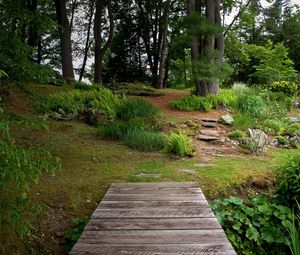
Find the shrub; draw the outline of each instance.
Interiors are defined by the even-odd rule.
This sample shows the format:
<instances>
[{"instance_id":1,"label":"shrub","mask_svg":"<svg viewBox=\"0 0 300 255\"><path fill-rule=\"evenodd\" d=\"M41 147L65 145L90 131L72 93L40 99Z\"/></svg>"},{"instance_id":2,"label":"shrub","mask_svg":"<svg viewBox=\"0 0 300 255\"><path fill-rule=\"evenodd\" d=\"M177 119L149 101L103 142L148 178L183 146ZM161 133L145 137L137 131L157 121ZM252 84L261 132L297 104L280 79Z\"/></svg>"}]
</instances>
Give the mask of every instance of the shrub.
<instances>
[{"instance_id":1,"label":"shrub","mask_svg":"<svg viewBox=\"0 0 300 255\"><path fill-rule=\"evenodd\" d=\"M181 133L175 133L171 132L168 139L167 151L170 153L172 153L179 156L192 156L193 152L193 149L192 144L188 137L185 134Z\"/></svg>"},{"instance_id":2,"label":"shrub","mask_svg":"<svg viewBox=\"0 0 300 255\"><path fill-rule=\"evenodd\" d=\"M240 96L248 92L249 92L250 89L248 88L246 84L242 83L236 83L238 82L234 83L232 87L232 91L237 95Z\"/></svg>"},{"instance_id":3,"label":"shrub","mask_svg":"<svg viewBox=\"0 0 300 255\"><path fill-rule=\"evenodd\" d=\"M144 151L158 151L164 148L166 141L165 136L159 133L151 132L139 129L129 129L124 139L126 144L130 147L136 149Z\"/></svg>"},{"instance_id":4,"label":"shrub","mask_svg":"<svg viewBox=\"0 0 300 255\"><path fill-rule=\"evenodd\" d=\"M243 254L247 255L251 254L270 255L280 255L287 254L288 246L287 238L288 234L285 227L291 225L292 221L292 215L291 210L287 207L273 203L262 196L256 196L248 201L244 201L234 197L222 200L217 200L214 202L212 207L220 223L224 229L228 238L231 242L238 254Z\"/></svg>"},{"instance_id":5,"label":"shrub","mask_svg":"<svg viewBox=\"0 0 300 255\"><path fill-rule=\"evenodd\" d=\"M229 137L233 139L237 139L242 138L247 136L247 135L244 131L238 130L235 130L231 131L228 135Z\"/></svg>"},{"instance_id":6,"label":"shrub","mask_svg":"<svg viewBox=\"0 0 300 255\"><path fill-rule=\"evenodd\" d=\"M256 118L262 118L266 116L267 114L267 109L266 105L263 100L263 99L259 97L254 95L246 94L247 95L243 95L237 99L237 107L242 113L246 113Z\"/></svg>"},{"instance_id":7,"label":"shrub","mask_svg":"<svg viewBox=\"0 0 300 255\"><path fill-rule=\"evenodd\" d=\"M291 208L296 208L297 205L295 200L300 201L300 156L296 155L288 160L289 161L279 167L278 172L277 180L278 184L278 188L276 193L279 202L290 207Z\"/></svg>"},{"instance_id":8,"label":"shrub","mask_svg":"<svg viewBox=\"0 0 300 255\"><path fill-rule=\"evenodd\" d=\"M279 135L283 133L285 129L286 125L287 124L282 121L273 119L268 119L263 122L264 130L265 132L274 134L275 135Z\"/></svg>"},{"instance_id":9,"label":"shrub","mask_svg":"<svg viewBox=\"0 0 300 255\"><path fill-rule=\"evenodd\" d=\"M298 88L296 83L295 82L285 81L279 81L277 82L273 82L271 85L271 90L274 92L281 92L289 96L293 96L296 92Z\"/></svg>"},{"instance_id":10,"label":"shrub","mask_svg":"<svg viewBox=\"0 0 300 255\"><path fill-rule=\"evenodd\" d=\"M147 102L143 99L127 99L122 102L118 108L117 111L116 115L118 119L125 121L129 121L133 119L140 118L145 118L153 116L158 116L160 112L158 108Z\"/></svg>"},{"instance_id":11,"label":"shrub","mask_svg":"<svg viewBox=\"0 0 300 255\"><path fill-rule=\"evenodd\" d=\"M73 85L75 89L84 90L91 90L94 86L81 81L73 81L72 84Z\"/></svg>"},{"instance_id":12,"label":"shrub","mask_svg":"<svg viewBox=\"0 0 300 255\"><path fill-rule=\"evenodd\" d=\"M237 98L238 98L236 94L230 89L221 89L220 92L220 94L215 96L211 96L211 97L215 97L215 101L214 108L216 108L221 105L224 105L228 107L235 107L237 102Z\"/></svg>"},{"instance_id":13,"label":"shrub","mask_svg":"<svg viewBox=\"0 0 300 255\"><path fill-rule=\"evenodd\" d=\"M60 109L64 110L67 113L74 113L83 112L85 108L85 102L84 98L80 92L78 91L74 91L66 93L64 92L57 93L52 95L43 102L41 106L42 107L42 111L45 112L57 111Z\"/></svg>"},{"instance_id":14,"label":"shrub","mask_svg":"<svg viewBox=\"0 0 300 255\"><path fill-rule=\"evenodd\" d=\"M272 92L268 91L264 96L263 94L263 99L265 99L270 106L271 109L275 107L274 106L278 108L281 108L281 110L285 110L285 112L286 114L286 111L290 111L293 105L293 100L285 94L281 92ZM273 105L276 104L278 105Z\"/></svg>"},{"instance_id":15,"label":"shrub","mask_svg":"<svg viewBox=\"0 0 300 255\"><path fill-rule=\"evenodd\" d=\"M115 117L117 113L117 109L118 109L120 105L120 101L118 97L112 93L112 91L102 86L93 86L93 88L90 93L91 93L90 98L90 103L92 107L92 108L102 110L107 116L111 117Z\"/></svg>"},{"instance_id":16,"label":"shrub","mask_svg":"<svg viewBox=\"0 0 300 255\"><path fill-rule=\"evenodd\" d=\"M300 134L300 124L296 123L294 123L286 127L285 131L284 129L284 134L291 135L296 133Z\"/></svg>"}]
</instances>

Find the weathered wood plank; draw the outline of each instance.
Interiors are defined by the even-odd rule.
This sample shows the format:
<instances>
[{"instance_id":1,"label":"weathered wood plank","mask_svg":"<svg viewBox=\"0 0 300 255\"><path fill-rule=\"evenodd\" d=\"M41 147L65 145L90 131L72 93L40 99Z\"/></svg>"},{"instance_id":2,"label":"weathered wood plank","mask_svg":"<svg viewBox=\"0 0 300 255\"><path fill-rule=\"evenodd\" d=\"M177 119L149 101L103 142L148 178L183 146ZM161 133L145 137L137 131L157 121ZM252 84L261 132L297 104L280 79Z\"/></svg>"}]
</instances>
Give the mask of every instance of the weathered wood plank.
<instances>
[{"instance_id":1,"label":"weathered wood plank","mask_svg":"<svg viewBox=\"0 0 300 255\"><path fill-rule=\"evenodd\" d=\"M192 255L196 254L203 255L236 255L234 251L208 204L206 199L201 190L196 183L136 183L130 184L120 183L112 185L95 211L85 229L81 237L71 251L70 255L116 255L120 254L147 255Z\"/></svg>"},{"instance_id":2,"label":"weathered wood plank","mask_svg":"<svg viewBox=\"0 0 300 255\"><path fill-rule=\"evenodd\" d=\"M154 188L152 187L158 188L156 187L173 188L183 187L188 188L199 188L199 185L195 182L161 182L159 183L115 183L111 184L110 188L114 188L116 187L120 188L137 187L141 187L148 188L146 187Z\"/></svg>"},{"instance_id":3,"label":"weathered wood plank","mask_svg":"<svg viewBox=\"0 0 300 255\"><path fill-rule=\"evenodd\" d=\"M221 228L216 218L110 218L112 219L106 218L96 218L98 219L92 218L86 226L86 230L146 230L150 230L154 229L158 230L187 229L221 229Z\"/></svg>"},{"instance_id":4,"label":"weathered wood plank","mask_svg":"<svg viewBox=\"0 0 300 255\"><path fill-rule=\"evenodd\" d=\"M150 209L152 208L142 209L96 209L96 210L93 216L95 218L149 218L147 217L156 218L164 218L187 217L203 217L207 218L210 217L214 217L214 215L210 208L206 207L199 208L179 209L172 209L165 208L167 209L156 208Z\"/></svg>"},{"instance_id":5,"label":"weathered wood plank","mask_svg":"<svg viewBox=\"0 0 300 255\"><path fill-rule=\"evenodd\" d=\"M152 209L156 208L165 209L185 209L187 210L193 208L205 208L209 207L207 201L203 200L198 200L200 201L193 201L189 202L181 201L101 201L98 208L105 209Z\"/></svg>"},{"instance_id":6,"label":"weathered wood plank","mask_svg":"<svg viewBox=\"0 0 300 255\"><path fill-rule=\"evenodd\" d=\"M210 243L215 244L225 244L228 242L224 233L221 229L208 230L203 230L129 230L131 231L125 230L97 231L85 230L82 235L78 243L93 244L167 244L206 244Z\"/></svg>"},{"instance_id":7,"label":"weathered wood plank","mask_svg":"<svg viewBox=\"0 0 300 255\"><path fill-rule=\"evenodd\" d=\"M195 244L173 245L169 244L163 245L152 244L142 245L117 245L95 244L81 244L76 247L76 253L74 250L69 254L74 255L121 255L119 254L126 255L164 255L202 255L236 255L229 243L225 244Z\"/></svg>"},{"instance_id":8,"label":"weathered wood plank","mask_svg":"<svg viewBox=\"0 0 300 255\"><path fill-rule=\"evenodd\" d=\"M160 195L156 194L108 194L108 193L104 196L103 200L106 201L185 201L189 202L193 201L206 200L203 194L192 194L188 195L174 194L164 194Z\"/></svg>"},{"instance_id":9,"label":"weathered wood plank","mask_svg":"<svg viewBox=\"0 0 300 255\"><path fill-rule=\"evenodd\" d=\"M111 188L106 192L109 194L203 194L201 190L198 188L190 188L184 187L172 188L156 187L158 188L152 187L146 187L138 186L140 187L122 188Z\"/></svg>"}]
</instances>

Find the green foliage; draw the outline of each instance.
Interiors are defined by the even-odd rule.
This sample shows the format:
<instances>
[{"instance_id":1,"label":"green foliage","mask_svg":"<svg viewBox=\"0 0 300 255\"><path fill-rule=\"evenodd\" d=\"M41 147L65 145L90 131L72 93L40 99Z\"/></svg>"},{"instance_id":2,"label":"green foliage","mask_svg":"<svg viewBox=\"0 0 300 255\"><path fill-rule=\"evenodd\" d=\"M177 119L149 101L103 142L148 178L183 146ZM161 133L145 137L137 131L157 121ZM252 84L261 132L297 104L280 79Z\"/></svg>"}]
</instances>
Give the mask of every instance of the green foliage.
<instances>
[{"instance_id":1,"label":"green foliage","mask_svg":"<svg viewBox=\"0 0 300 255\"><path fill-rule=\"evenodd\" d=\"M0 78L7 77L8 77L7 73L2 70L0 70Z\"/></svg>"},{"instance_id":2,"label":"green foliage","mask_svg":"<svg viewBox=\"0 0 300 255\"><path fill-rule=\"evenodd\" d=\"M0 212L0 235L9 234L15 237L16 235L22 237L29 234L34 227L32 220L34 218L42 211L42 206L32 202L29 196L30 185L38 182L40 174L44 172L52 172L59 167L60 164L58 158L54 157L47 151L41 148L34 148L24 149L14 143L9 134L8 122L0 121L0 130L2 133L2 139L0 139L0 174ZM7 235L6 238L10 239Z\"/></svg>"},{"instance_id":3,"label":"green foliage","mask_svg":"<svg viewBox=\"0 0 300 255\"><path fill-rule=\"evenodd\" d=\"M164 148L166 141L166 140L165 136L159 133L147 131L133 128L128 130L125 137L124 138L125 143L130 147L138 150L145 151L158 151Z\"/></svg>"},{"instance_id":4,"label":"green foliage","mask_svg":"<svg viewBox=\"0 0 300 255\"><path fill-rule=\"evenodd\" d=\"M239 97L237 101L237 107L240 112L248 114L256 118L261 118L265 117L267 113L267 109L266 105L263 100L263 99L258 96L249 94L247 94Z\"/></svg>"},{"instance_id":5,"label":"green foliage","mask_svg":"<svg viewBox=\"0 0 300 255\"><path fill-rule=\"evenodd\" d=\"M159 91L160 90L155 89L144 83L140 83L136 82L134 83L122 83L119 85L117 85L116 92L118 94L134 96L159 96L163 95L163 92Z\"/></svg>"},{"instance_id":6,"label":"green foliage","mask_svg":"<svg viewBox=\"0 0 300 255\"><path fill-rule=\"evenodd\" d=\"M293 214L292 224L289 226L287 226L287 227L289 234L288 244L290 248L292 255L300 255L300 216L298 215ZM298 207L298 212L300 212L300 207L299 203L297 203Z\"/></svg>"},{"instance_id":7,"label":"green foliage","mask_svg":"<svg viewBox=\"0 0 300 255\"><path fill-rule=\"evenodd\" d=\"M287 81L279 81L277 82L273 82L271 85L271 90L274 92L281 92L289 96L293 96L296 92L298 88L296 83L295 82Z\"/></svg>"},{"instance_id":8,"label":"green foliage","mask_svg":"<svg viewBox=\"0 0 300 255\"><path fill-rule=\"evenodd\" d=\"M264 130L267 133L271 133L275 135L280 135L284 132L287 125L286 123L280 120L271 119L267 119L263 122Z\"/></svg>"},{"instance_id":9,"label":"green foliage","mask_svg":"<svg viewBox=\"0 0 300 255\"><path fill-rule=\"evenodd\" d=\"M281 92L275 92L267 91L266 93L262 95L262 98L267 101L266 102L269 106L269 111L276 116L280 116L281 117L286 115L287 111L290 111L292 107L293 103L293 101L290 97L285 94Z\"/></svg>"},{"instance_id":10,"label":"green foliage","mask_svg":"<svg viewBox=\"0 0 300 255\"><path fill-rule=\"evenodd\" d=\"M91 91L91 95L89 95L90 104L92 105L92 108L97 109L104 111L107 116L111 117L115 117L118 109L120 105L120 101L118 97L113 94L112 91L102 86L94 86L92 90Z\"/></svg>"},{"instance_id":11,"label":"green foliage","mask_svg":"<svg viewBox=\"0 0 300 255\"><path fill-rule=\"evenodd\" d=\"M183 97L169 102L170 107L174 109L186 111L191 111L196 110L203 111L207 112L214 108L218 108L220 106L226 106L231 107L235 106L237 100L237 96L231 90L227 89L222 89L219 95L213 96L215 95L209 95L205 97L197 96L194 95L188 96Z\"/></svg>"},{"instance_id":12,"label":"green foliage","mask_svg":"<svg viewBox=\"0 0 300 255\"><path fill-rule=\"evenodd\" d=\"M277 183L278 181L278 188L276 193L279 202L292 208L296 209L297 206L296 201L300 201L300 156L296 155L288 160L285 164L279 167L278 172Z\"/></svg>"},{"instance_id":13,"label":"green foliage","mask_svg":"<svg viewBox=\"0 0 300 255\"><path fill-rule=\"evenodd\" d=\"M262 196L255 196L248 201L244 201L234 197L222 200L217 200L214 202L212 207L220 223L224 229L227 236L238 253L238 254L253 255L257 254L264 255L280 255L287 254L288 247L286 227L292 225L292 215L291 210L287 207L270 202L268 199Z\"/></svg>"},{"instance_id":14,"label":"green foliage","mask_svg":"<svg viewBox=\"0 0 300 255\"><path fill-rule=\"evenodd\" d=\"M232 87L232 91L237 95L240 96L244 94L249 92L250 89L248 88L246 84L238 82L235 82Z\"/></svg>"},{"instance_id":15,"label":"green foliage","mask_svg":"<svg viewBox=\"0 0 300 255\"><path fill-rule=\"evenodd\" d=\"M235 130L231 131L228 135L229 137L233 139L237 139L242 138L247 136L247 135L244 131L240 130Z\"/></svg>"},{"instance_id":16,"label":"green foliage","mask_svg":"<svg viewBox=\"0 0 300 255\"><path fill-rule=\"evenodd\" d=\"M76 114L90 108L101 110L109 117L115 117L117 109L120 104L120 100L108 89L101 86L95 86L89 91L79 91L63 92L57 93L52 95L46 99L41 103L41 108L43 112L59 111L61 108L64 112L69 113Z\"/></svg>"},{"instance_id":17,"label":"green foliage","mask_svg":"<svg viewBox=\"0 0 300 255\"><path fill-rule=\"evenodd\" d=\"M294 123L290 125L285 128L284 133L284 134L291 135L295 134L296 133L300 134L300 124L296 123Z\"/></svg>"},{"instance_id":18,"label":"green foliage","mask_svg":"<svg viewBox=\"0 0 300 255\"><path fill-rule=\"evenodd\" d=\"M140 118L145 118L153 116L157 116L160 114L160 110L158 108L147 102L143 99L129 99L122 101L122 102L118 108L117 111L116 115L118 119L125 121L129 121L133 119Z\"/></svg>"},{"instance_id":19,"label":"green foliage","mask_svg":"<svg viewBox=\"0 0 300 255\"><path fill-rule=\"evenodd\" d=\"M181 133L176 134L178 133L171 132L168 139L167 152L172 153L179 156L192 156L193 154L193 148L192 144L190 140L185 134Z\"/></svg>"},{"instance_id":20,"label":"green foliage","mask_svg":"<svg viewBox=\"0 0 300 255\"><path fill-rule=\"evenodd\" d=\"M64 92L57 93L50 96L45 100L44 101L41 106L43 112L46 112L57 111L61 109L67 113L74 113L83 112L85 108L85 100L82 93L78 91L74 91L66 93Z\"/></svg>"},{"instance_id":21,"label":"green foliage","mask_svg":"<svg viewBox=\"0 0 300 255\"><path fill-rule=\"evenodd\" d=\"M66 241L64 245L64 248L65 252L69 253L76 242L80 237L84 229L90 218L89 216L85 216L81 218L74 218L73 221L74 226L66 231L65 232L65 237Z\"/></svg>"},{"instance_id":22,"label":"green foliage","mask_svg":"<svg viewBox=\"0 0 300 255\"><path fill-rule=\"evenodd\" d=\"M115 121L102 124L98 127L98 131L99 135L105 138L116 140L120 140L125 139L125 138L129 132L130 133L134 132L134 130L144 130L144 123L140 120L132 120L128 122L122 121Z\"/></svg>"},{"instance_id":23,"label":"green foliage","mask_svg":"<svg viewBox=\"0 0 300 255\"><path fill-rule=\"evenodd\" d=\"M84 90L90 90L96 85L90 85L84 82L80 81L73 81L72 84L73 85L75 89Z\"/></svg>"}]
</instances>

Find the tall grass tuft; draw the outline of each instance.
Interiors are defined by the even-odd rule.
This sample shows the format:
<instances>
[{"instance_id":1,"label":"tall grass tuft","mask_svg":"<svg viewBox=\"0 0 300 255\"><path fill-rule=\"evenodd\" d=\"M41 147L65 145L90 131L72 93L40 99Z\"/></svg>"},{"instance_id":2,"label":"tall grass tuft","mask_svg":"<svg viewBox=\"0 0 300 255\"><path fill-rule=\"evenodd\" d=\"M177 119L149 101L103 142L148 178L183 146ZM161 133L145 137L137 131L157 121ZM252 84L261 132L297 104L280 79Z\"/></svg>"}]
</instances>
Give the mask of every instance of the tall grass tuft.
<instances>
[{"instance_id":1,"label":"tall grass tuft","mask_svg":"<svg viewBox=\"0 0 300 255\"><path fill-rule=\"evenodd\" d=\"M147 102L143 99L127 99L122 102L118 108L116 115L118 119L125 121L129 121L138 118L142 118L158 116L160 114L160 110L158 108Z\"/></svg>"},{"instance_id":2,"label":"tall grass tuft","mask_svg":"<svg viewBox=\"0 0 300 255\"><path fill-rule=\"evenodd\" d=\"M125 143L131 148L143 151L157 151L161 150L165 147L166 141L166 140L165 136L159 133L147 131L139 129L129 129L125 137L124 138Z\"/></svg>"},{"instance_id":3,"label":"tall grass tuft","mask_svg":"<svg viewBox=\"0 0 300 255\"><path fill-rule=\"evenodd\" d=\"M175 133L171 132L168 139L167 152L172 153L179 156L192 156L193 152L193 149L192 144L188 137L185 134L181 133Z\"/></svg>"}]
</instances>

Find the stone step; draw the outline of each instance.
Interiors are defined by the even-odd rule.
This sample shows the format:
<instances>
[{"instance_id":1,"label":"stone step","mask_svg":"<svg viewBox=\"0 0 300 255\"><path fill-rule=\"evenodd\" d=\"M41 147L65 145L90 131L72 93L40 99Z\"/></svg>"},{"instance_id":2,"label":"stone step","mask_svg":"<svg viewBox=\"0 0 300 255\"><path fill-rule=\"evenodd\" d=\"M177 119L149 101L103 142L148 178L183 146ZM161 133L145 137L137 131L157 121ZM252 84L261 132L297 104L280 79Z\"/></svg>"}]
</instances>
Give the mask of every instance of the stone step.
<instances>
[{"instance_id":1,"label":"stone step","mask_svg":"<svg viewBox=\"0 0 300 255\"><path fill-rule=\"evenodd\" d=\"M210 128L214 128L218 127L217 123L213 122L203 122L202 125L204 127Z\"/></svg>"},{"instance_id":2,"label":"stone step","mask_svg":"<svg viewBox=\"0 0 300 255\"><path fill-rule=\"evenodd\" d=\"M211 141L214 141L219 139L219 138L215 136L211 136L205 135L199 134L201 135L197 135L196 138L196 139L204 141L209 141L207 142Z\"/></svg>"},{"instance_id":3,"label":"stone step","mask_svg":"<svg viewBox=\"0 0 300 255\"><path fill-rule=\"evenodd\" d=\"M210 122L217 123L218 121L219 120L215 118L211 118L207 117L206 118L202 118L200 119L204 122Z\"/></svg>"},{"instance_id":4,"label":"stone step","mask_svg":"<svg viewBox=\"0 0 300 255\"><path fill-rule=\"evenodd\" d=\"M210 136L220 137L219 136L219 132L215 130L200 129L202 130L199 131L201 135Z\"/></svg>"}]
</instances>

